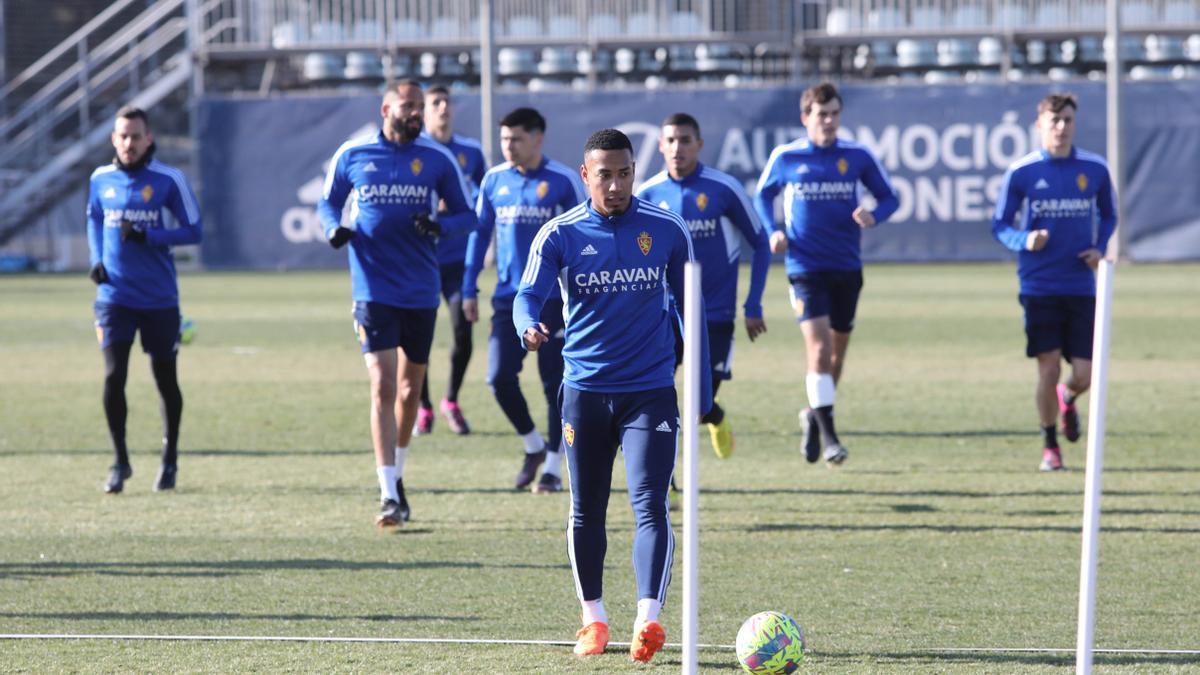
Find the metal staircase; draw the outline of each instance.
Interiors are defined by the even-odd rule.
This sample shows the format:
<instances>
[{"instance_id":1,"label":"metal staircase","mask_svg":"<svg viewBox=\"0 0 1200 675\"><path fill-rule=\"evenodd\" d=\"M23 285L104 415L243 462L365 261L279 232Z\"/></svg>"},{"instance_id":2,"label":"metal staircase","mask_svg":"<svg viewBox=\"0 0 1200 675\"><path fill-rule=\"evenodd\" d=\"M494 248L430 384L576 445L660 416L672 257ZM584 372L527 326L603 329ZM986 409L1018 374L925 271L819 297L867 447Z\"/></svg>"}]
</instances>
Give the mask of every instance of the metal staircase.
<instances>
[{"instance_id":1,"label":"metal staircase","mask_svg":"<svg viewBox=\"0 0 1200 675\"><path fill-rule=\"evenodd\" d=\"M113 113L125 103L149 109L192 81L193 66L189 13L196 10L195 0L159 0L129 19L146 0L118 0L0 89L9 114L0 119L0 247L37 221L40 212L66 192L58 186L78 186L87 178L97 152L108 143Z\"/></svg>"}]
</instances>

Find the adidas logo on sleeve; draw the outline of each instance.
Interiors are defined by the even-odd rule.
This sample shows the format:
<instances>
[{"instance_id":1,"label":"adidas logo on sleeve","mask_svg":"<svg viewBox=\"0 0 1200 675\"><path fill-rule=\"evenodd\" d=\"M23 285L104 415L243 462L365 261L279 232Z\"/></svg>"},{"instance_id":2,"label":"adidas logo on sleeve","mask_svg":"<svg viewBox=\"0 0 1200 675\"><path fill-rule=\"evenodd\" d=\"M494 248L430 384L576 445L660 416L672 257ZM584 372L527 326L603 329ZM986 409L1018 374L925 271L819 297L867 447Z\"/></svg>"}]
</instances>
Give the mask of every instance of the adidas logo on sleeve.
<instances>
[{"instance_id":1,"label":"adidas logo on sleeve","mask_svg":"<svg viewBox=\"0 0 1200 675\"><path fill-rule=\"evenodd\" d=\"M580 256L596 255L599 253L590 242L580 252Z\"/></svg>"}]
</instances>

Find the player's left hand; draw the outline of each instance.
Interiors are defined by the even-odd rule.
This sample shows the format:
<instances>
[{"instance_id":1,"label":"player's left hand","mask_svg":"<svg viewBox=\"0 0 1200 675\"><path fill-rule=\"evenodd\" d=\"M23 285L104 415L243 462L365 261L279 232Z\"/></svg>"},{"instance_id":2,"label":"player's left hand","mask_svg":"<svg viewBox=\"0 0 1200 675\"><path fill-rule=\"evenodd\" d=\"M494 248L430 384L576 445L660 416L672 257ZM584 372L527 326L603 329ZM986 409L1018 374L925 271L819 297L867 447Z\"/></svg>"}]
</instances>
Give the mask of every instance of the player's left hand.
<instances>
[{"instance_id":1,"label":"player's left hand","mask_svg":"<svg viewBox=\"0 0 1200 675\"><path fill-rule=\"evenodd\" d=\"M429 213L420 213L413 217L414 228L419 235L430 238L435 238L441 234L441 228L437 221L433 220Z\"/></svg>"},{"instance_id":2,"label":"player's left hand","mask_svg":"<svg viewBox=\"0 0 1200 675\"><path fill-rule=\"evenodd\" d=\"M874 226L877 224L873 213L869 210L859 205L852 214L853 220L862 228L869 228Z\"/></svg>"},{"instance_id":3,"label":"player's left hand","mask_svg":"<svg viewBox=\"0 0 1200 675\"><path fill-rule=\"evenodd\" d=\"M136 227L130 220L122 220L120 224L120 235L121 241L146 242L146 233L143 229Z\"/></svg>"},{"instance_id":4,"label":"player's left hand","mask_svg":"<svg viewBox=\"0 0 1200 675\"><path fill-rule=\"evenodd\" d=\"M748 336L751 341L753 341L760 335L768 331L764 319L760 318L745 317L745 325Z\"/></svg>"},{"instance_id":5,"label":"player's left hand","mask_svg":"<svg viewBox=\"0 0 1200 675\"><path fill-rule=\"evenodd\" d=\"M1099 263L1103 256L1099 250L1095 248L1088 248L1077 255L1081 259L1093 270L1097 269Z\"/></svg>"}]
</instances>

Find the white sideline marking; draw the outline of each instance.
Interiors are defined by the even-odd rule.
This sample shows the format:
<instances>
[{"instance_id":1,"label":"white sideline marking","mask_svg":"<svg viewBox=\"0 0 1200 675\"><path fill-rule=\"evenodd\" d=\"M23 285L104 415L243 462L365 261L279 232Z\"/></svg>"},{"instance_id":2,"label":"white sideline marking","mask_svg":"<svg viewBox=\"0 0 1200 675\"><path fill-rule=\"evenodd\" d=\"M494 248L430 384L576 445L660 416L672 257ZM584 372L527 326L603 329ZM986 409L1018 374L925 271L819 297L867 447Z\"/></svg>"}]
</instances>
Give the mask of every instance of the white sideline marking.
<instances>
[{"instance_id":1,"label":"white sideline marking","mask_svg":"<svg viewBox=\"0 0 1200 675\"><path fill-rule=\"evenodd\" d=\"M377 643L438 644L483 644L508 645L573 646L575 641L447 638L407 638L306 636L237 636L215 635L142 635L120 634L0 634L0 640L135 640L158 641L249 641ZM699 648L717 650L735 650L735 645L700 644ZM628 647L630 642L608 642L610 646ZM682 645L678 643L665 643L664 648L680 649Z\"/></svg>"},{"instance_id":2,"label":"white sideline marking","mask_svg":"<svg viewBox=\"0 0 1200 675\"><path fill-rule=\"evenodd\" d=\"M1074 653L1076 648L1006 648L1002 647L988 648L976 648L972 647L958 648L940 648L922 649L917 651L934 653L941 652L972 653L1020 652L1037 653ZM1097 648L1092 650L1097 653L1126 654L1163 654L1200 655L1200 649L1137 649L1115 648Z\"/></svg>"}]
</instances>

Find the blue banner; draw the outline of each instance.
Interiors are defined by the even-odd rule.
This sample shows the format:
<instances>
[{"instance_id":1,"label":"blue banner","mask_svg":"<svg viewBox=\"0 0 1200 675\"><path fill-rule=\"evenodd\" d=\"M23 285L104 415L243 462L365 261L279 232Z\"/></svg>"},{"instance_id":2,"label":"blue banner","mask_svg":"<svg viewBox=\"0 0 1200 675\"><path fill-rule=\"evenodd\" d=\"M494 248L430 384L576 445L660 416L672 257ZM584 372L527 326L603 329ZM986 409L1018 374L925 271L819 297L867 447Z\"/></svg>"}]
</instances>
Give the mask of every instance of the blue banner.
<instances>
[{"instance_id":1,"label":"blue banner","mask_svg":"<svg viewBox=\"0 0 1200 675\"><path fill-rule=\"evenodd\" d=\"M1040 146L1034 125L1037 101L1049 91L1066 88L1079 96L1077 146L1105 154L1105 112L1103 83L1077 82L1061 88L1042 84L918 85L859 84L844 86L843 133L875 150L901 197L899 209L887 224L864 233L863 247L865 260L926 261L1000 260L1010 255L990 236L990 216L1007 165ZM283 269L345 266L345 253L332 251L324 242L315 211L328 161L344 140L379 128L380 97L374 96L296 96L255 99L206 98L200 105L201 190L206 226L203 260L209 268ZM701 161L740 178L750 193L773 148L803 135L798 106L799 87L747 89L696 89L612 92L504 93L495 97L497 115L522 105L537 107L548 120L544 153L571 166L579 165L585 138L598 128L617 127L629 134L635 146L639 180L651 176L664 167L656 146L660 121L673 112L689 112L700 120L704 142ZM1127 194L1121 195L1126 256L1142 261L1200 259L1200 173L1195 169L1200 147L1200 83L1193 81L1128 83L1125 87ZM478 137L481 128L477 95L457 94L455 131Z\"/></svg>"}]
</instances>

